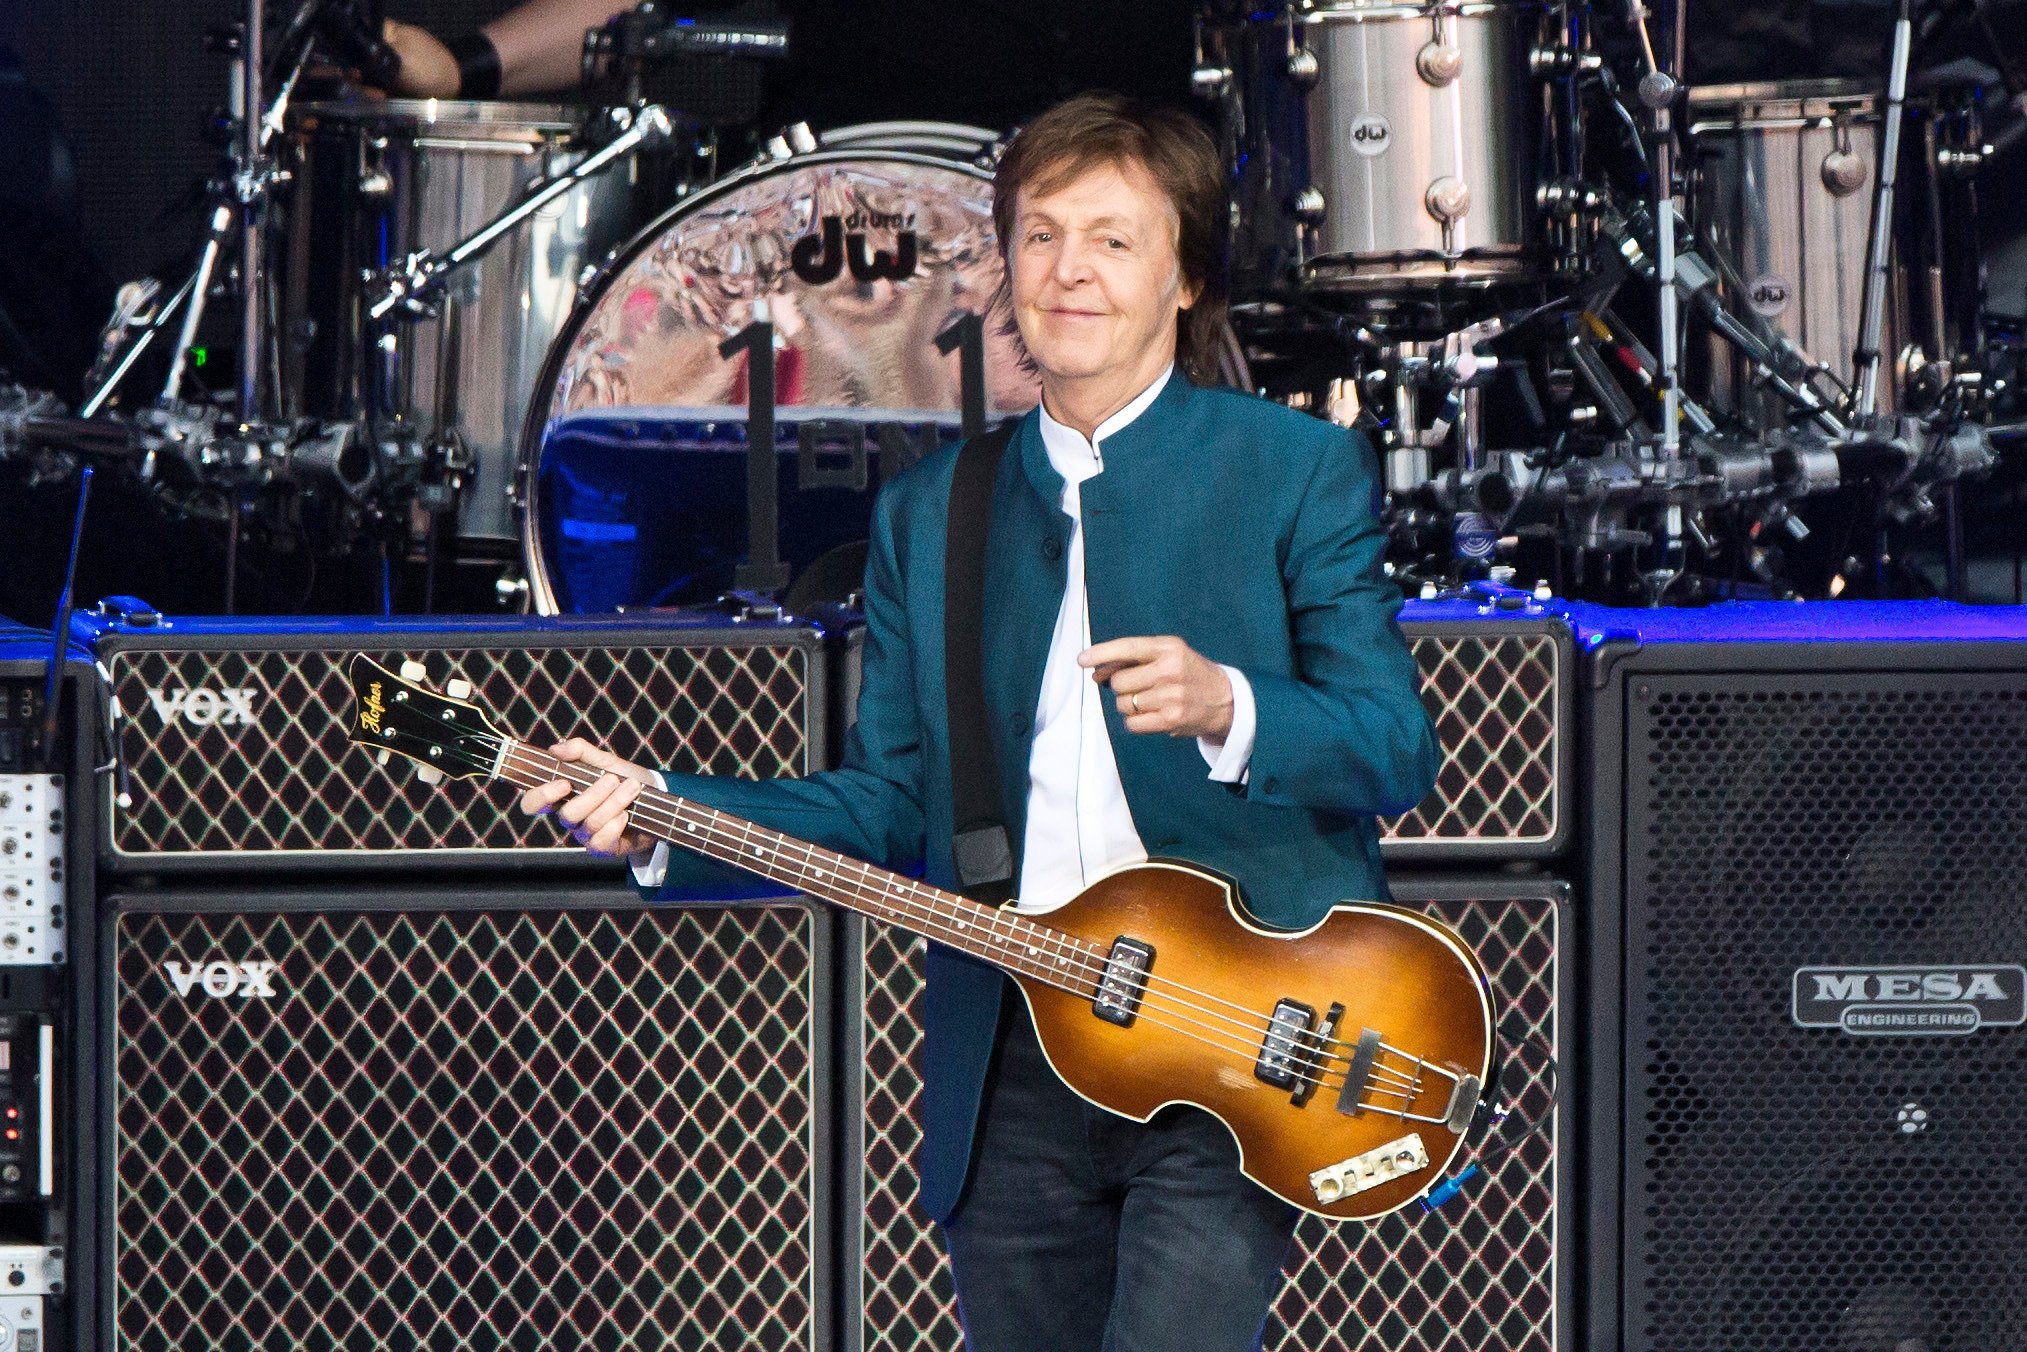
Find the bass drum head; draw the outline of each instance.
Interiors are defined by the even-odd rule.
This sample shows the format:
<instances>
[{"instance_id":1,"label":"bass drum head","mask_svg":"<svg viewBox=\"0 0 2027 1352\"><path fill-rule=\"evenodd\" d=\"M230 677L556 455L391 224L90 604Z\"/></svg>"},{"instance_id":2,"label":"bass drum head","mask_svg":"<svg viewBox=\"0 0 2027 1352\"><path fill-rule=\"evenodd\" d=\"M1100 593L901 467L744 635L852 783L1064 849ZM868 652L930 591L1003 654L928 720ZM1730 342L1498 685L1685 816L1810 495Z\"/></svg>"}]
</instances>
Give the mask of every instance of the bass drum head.
<instances>
[{"instance_id":1,"label":"bass drum head","mask_svg":"<svg viewBox=\"0 0 2027 1352\"><path fill-rule=\"evenodd\" d=\"M760 317L774 325L780 553L794 576L869 535L872 502L883 478L930 449L959 440L959 359L939 352L934 339L967 313L985 316L1003 273L991 216L991 176L979 164L882 145L823 150L748 167L670 210L619 253L593 286L553 348L526 425L520 478L523 540L532 602L540 613L588 613L626 606L707 603L732 588L747 547L747 352L721 357L720 345ZM1022 414L1038 402L1038 385L998 323L985 322L988 417ZM952 127L935 147L980 145L970 129Z\"/></svg>"}]
</instances>

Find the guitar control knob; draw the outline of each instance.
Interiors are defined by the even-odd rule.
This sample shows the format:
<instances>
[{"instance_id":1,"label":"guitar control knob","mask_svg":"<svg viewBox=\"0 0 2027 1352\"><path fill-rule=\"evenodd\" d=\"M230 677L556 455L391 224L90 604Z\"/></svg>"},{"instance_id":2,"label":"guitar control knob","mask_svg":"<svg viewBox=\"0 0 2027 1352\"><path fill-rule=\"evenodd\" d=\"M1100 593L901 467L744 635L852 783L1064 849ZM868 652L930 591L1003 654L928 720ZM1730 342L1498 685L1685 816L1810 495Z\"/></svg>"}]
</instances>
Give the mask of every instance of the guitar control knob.
<instances>
[{"instance_id":1,"label":"guitar control knob","mask_svg":"<svg viewBox=\"0 0 2027 1352\"><path fill-rule=\"evenodd\" d=\"M399 669L399 674L404 680L419 681L426 679L427 670L423 663L413 659L405 659Z\"/></svg>"},{"instance_id":2,"label":"guitar control knob","mask_svg":"<svg viewBox=\"0 0 2027 1352\"><path fill-rule=\"evenodd\" d=\"M471 697L473 688L470 682L463 678L452 678L447 681L444 688L445 693L452 699L467 700Z\"/></svg>"},{"instance_id":3,"label":"guitar control knob","mask_svg":"<svg viewBox=\"0 0 2027 1352\"><path fill-rule=\"evenodd\" d=\"M444 778L443 772L433 767L425 766L416 766L415 777L422 783L433 786L442 782Z\"/></svg>"}]
</instances>

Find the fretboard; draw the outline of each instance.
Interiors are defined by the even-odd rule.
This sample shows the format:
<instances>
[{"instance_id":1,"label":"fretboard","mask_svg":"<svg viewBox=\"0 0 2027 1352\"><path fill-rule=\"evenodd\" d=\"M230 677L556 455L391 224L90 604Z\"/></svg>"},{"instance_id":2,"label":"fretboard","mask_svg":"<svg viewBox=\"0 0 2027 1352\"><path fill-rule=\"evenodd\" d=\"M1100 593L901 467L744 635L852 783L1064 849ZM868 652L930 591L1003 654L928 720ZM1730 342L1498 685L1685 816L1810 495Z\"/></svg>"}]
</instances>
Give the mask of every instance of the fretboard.
<instances>
[{"instance_id":1,"label":"fretboard","mask_svg":"<svg viewBox=\"0 0 2027 1352\"><path fill-rule=\"evenodd\" d=\"M631 810L631 825L658 839L933 940L1013 972L1079 993L1093 993L1107 954L1088 943L1009 910L991 907L650 786L642 789ZM526 789L562 778L582 789L598 781L600 772L510 739L499 763L499 777Z\"/></svg>"}]
</instances>

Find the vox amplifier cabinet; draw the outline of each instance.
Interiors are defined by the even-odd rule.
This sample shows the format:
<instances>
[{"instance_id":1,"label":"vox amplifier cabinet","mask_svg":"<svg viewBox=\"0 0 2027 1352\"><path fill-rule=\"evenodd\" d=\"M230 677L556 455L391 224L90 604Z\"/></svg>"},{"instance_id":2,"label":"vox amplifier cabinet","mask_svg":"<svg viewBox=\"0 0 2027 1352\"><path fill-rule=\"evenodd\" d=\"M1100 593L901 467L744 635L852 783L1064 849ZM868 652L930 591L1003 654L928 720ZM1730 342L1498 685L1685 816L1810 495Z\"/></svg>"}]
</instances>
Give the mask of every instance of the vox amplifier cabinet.
<instances>
[{"instance_id":1,"label":"vox amplifier cabinet","mask_svg":"<svg viewBox=\"0 0 2027 1352\"><path fill-rule=\"evenodd\" d=\"M1550 878L1427 875L1395 879L1395 901L1443 919L1472 944L1492 979L1505 1062L1501 1096L1515 1107L1505 1126L1511 1148L1488 1151L1485 1170L1433 1213L1414 1207L1372 1224L1333 1225L1305 1216L1265 1332L1264 1352L1568 1352L1578 1346L1568 1300L1574 1277L1563 1261L1567 1237L1565 1135L1558 1120L1557 1067L1575 1054L1570 1044L1567 885ZM844 1066L862 1065L855 1112L845 1111L845 1346L873 1352L961 1352L962 1336L947 1260L933 1228L917 1210L914 1152L919 1141L922 941L900 930L854 918L844 922L847 1027Z\"/></svg>"},{"instance_id":2,"label":"vox amplifier cabinet","mask_svg":"<svg viewBox=\"0 0 2027 1352\"><path fill-rule=\"evenodd\" d=\"M1574 747L1574 651L1570 628L1556 608L1504 588L1483 600L1408 602L1400 622L1420 672L1422 700L1436 730L1442 757L1435 786L1417 807L1400 817L1382 820L1381 848L1389 862L1418 864L1548 858L1563 853L1573 828L1569 773Z\"/></svg>"},{"instance_id":3,"label":"vox amplifier cabinet","mask_svg":"<svg viewBox=\"0 0 2027 1352\"><path fill-rule=\"evenodd\" d=\"M2027 833L2027 622L2017 607L1839 603L1722 606L1694 612L1602 612L1578 619L1587 656L1592 760L1589 1013L1587 1346L1611 1352L1840 1352L2017 1346L2027 1328L2027 1120L2027 877L2018 857Z\"/></svg>"},{"instance_id":4,"label":"vox amplifier cabinet","mask_svg":"<svg viewBox=\"0 0 2027 1352\"><path fill-rule=\"evenodd\" d=\"M108 1035L99 1069L96 1323L86 1346L145 1352L483 1347L828 1350L832 1315L832 915L807 905L615 905L618 889L321 888L300 881L265 892L162 888L108 895L97 974Z\"/></svg>"},{"instance_id":5,"label":"vox amplifier cabinet","mask_svg":"<svg viewBox=\"0 0 2027 1352\"><path fill-rule=\"evenodd\" d=\"M573 734L604 742L632 759L666 768L754 778L804 774L825 765L828 664L821 629L793 621L729 622L722 613L535 619L259 620L165 617L143 611L85 617L78 627L107 673L118 762L131 802L123 807L107 783L102 848L106 868L122 873L371 867L408 871L475 866L596 868L552 821L520 815L512 786L451 781L431 788L398 760L386 767L346 739L353 705L345 667L352 653L369 652L387 666L418 661L432 687L462 680L501 731L541 745Z\"/></svg>"},{"instance_id":6,"label":"vox amplifier cabinet","mask_svg":"<svg viewBox=\"0 0 2027 1352\"><path fill-rule=\"evenodd\" d=\"M1401 614L1402 629L1419 668L1422 701L1437 731L1441 761L1436 784L1421 803L1404 815L1380 821L1382 851L1390 863L1464 865L1551 858L1564 853L1572 834L1573 810L1569 773L1576 747L1573 634L1557 603L1541 604L1521 593L1502 590L1488 600L1409 602ZM851 636L843 651L841 686L847 691L841 726L849 726L855 702L864 626L855 622L837 624Z\"/></svg>"}]
</instances>

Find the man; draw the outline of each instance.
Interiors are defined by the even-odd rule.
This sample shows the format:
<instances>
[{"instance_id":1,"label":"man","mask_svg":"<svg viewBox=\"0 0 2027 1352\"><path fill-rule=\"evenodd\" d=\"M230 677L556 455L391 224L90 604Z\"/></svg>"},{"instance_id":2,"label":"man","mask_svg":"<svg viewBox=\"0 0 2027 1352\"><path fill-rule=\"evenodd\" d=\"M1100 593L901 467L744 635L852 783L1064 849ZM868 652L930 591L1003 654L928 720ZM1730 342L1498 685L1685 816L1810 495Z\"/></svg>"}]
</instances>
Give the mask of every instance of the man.
<instances>
[{"instance_id":1,"label":"man","mask_svg":"<svg viewBox=\"0 0 2027 1352\"><path fill-rule=\"evenodd\" d=\"M1081 96L1042 114L1009 146L996 175L995 219L1008 268L1005 307L1042 380L1042 406L1022 419L998 468L986 545L984 696L1011 841L1019 842L1018 905L1046 912L1110 869L1153 854L1190 859L1236 878L1263 922L1306 927L1344 898L1385 899L1374 814L1405 811L1431 786L1436 756L1411 659L1395 622L1400 597L1383 576L1373 455L1356 435L1237 392L1202 389L1222 322L1222 172L1208 136L1186 116L1111 96ZM1076 1350L1238 1352L1256 1344L1296 1212L1240 1175L1232 1136L1203 1111L1174 1107L1139 1125L1086 1104L1048 1071L1025 1008L996 971L932 944L927 965L921 1206L944 1227L973 1352ZM942 568L955 452L933 456L894 481L879 499L868 571L864 684L843 770L758 784L669 775L672 791L822 844L953 885ZM631 856L642 881L693 890L717 876L628 829L626 810L650 772L575 740L557 752L610 772L574 798L562 781L526 793L526 810L554 810L592 850Z\"/></svg>"}]
</instances>

